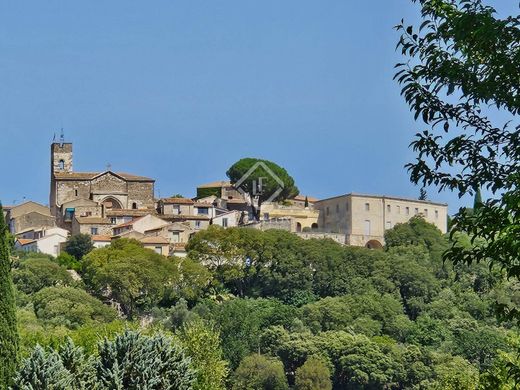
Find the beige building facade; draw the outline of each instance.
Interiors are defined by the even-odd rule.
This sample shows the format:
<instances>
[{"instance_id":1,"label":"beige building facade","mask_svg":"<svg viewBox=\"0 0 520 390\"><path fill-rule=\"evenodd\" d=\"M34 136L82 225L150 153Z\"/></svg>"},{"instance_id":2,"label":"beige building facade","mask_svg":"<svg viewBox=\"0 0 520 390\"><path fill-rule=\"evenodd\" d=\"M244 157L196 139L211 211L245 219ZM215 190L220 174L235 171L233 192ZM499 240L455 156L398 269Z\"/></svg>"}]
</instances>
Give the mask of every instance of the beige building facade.
<instances>
[{"instance_id":1,"label":"beige building facade","mask_svg":"<svg viewBox=\"0 0 520 390\"><path fill-rule=\"evenodd\" d=\"M321 200L314 204L314 208L319 211L318 227L320 231L342 234L346 234L346 245L365 246L372 248L382 247L384 243L384 232L399 223L404 223L414 216L422 216L426 221L435 225L443 233L447 233L447 223L448 211L447 204L390 196L365 195L353 193Z\"/></svg>"}]
</instances>

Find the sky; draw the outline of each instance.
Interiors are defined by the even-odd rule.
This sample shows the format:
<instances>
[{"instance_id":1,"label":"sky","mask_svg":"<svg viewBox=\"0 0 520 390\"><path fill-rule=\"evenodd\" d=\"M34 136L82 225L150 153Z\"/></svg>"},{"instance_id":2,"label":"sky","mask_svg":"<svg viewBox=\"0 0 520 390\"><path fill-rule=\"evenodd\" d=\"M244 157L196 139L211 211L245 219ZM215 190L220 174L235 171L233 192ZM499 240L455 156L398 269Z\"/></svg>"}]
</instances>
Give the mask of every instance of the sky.
<instances>
[{"instance_id":1,"label":"sky","mask_svg":"<svg viewBox=\"0 0 520 390\"><path fill-rule=\"evenodd\" d=\"M113 0L72 1L68 0L24 1L4 0L0 2L0 134L3 162L0 198L5 205L30 199L48 204L50 169L50 143L63 127L66 140L74 144L74 170L79 171L105 171L109 163L112 170L156 178L156 195L164 197L178 193L192 197L198 184L225 179L225 171L241 157L256 157L271 160L288 169L303 194L324 198L351 192L417 197L420 189L411 183L404 165L416 158L408 146L416 131L425 129L422 123L415 123L392 78L394 64L402 60L394 48L399 36L392 28L403 18L410 24L419 22L419 8L410 0L359 1L349 0L245 0L155 1ZM431 200L449 203L451 213L472 200L448 192L438 193L433 188L427 192ZM504 14L519 11L514 1L488 1Z\"/></svg>"}]
</instances>

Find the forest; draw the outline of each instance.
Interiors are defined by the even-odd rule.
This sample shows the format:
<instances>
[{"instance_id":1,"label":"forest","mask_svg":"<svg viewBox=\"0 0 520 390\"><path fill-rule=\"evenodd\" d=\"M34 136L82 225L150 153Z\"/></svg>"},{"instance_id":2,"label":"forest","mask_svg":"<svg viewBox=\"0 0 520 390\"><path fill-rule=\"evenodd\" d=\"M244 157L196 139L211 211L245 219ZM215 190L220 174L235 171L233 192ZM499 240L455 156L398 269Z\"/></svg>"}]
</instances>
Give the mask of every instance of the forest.
<instances>
[{"instance_id":1,"label":"forest","mask_svg":"<svg viewBox=\"0 0 520 390\"><path fill-rule=\"evenodd\" d=\"M67 246L78 258L65 253L55 259L33 253L13 253L13 270L21 356L14 388L52 388L75 389L97 388L166 389L446 389L515 388L509 373L511 366L517 366L518 337L516 323L496 315L497 306L515 308L520 300L520 284L485 264L457 265L442 260L442 253L454 242L420 217L416 217L387 231L385 250L347 247L330 240L304 240L286 231L211 227L191 238L186 258L165 258L129 239L118 239L106 248L92 249L87 237L73 236ZM456 245L472 245L468 238L458 237Z\"/></svg>"}]
</instances>

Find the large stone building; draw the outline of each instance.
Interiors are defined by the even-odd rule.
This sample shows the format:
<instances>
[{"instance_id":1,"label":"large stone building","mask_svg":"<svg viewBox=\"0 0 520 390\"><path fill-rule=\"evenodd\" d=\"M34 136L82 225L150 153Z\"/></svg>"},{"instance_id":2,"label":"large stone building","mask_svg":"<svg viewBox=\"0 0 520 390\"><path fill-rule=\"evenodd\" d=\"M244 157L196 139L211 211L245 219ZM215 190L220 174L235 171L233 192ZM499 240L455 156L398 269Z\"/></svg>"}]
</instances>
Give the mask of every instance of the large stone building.
<instances>
[{"instance_id":1,"label":"large stone building","mask_svg":"<svg viewBox=\"0 0 520 390\"><path fill-rule=\"evenodd\" d=\"M447 232L447 219L448 213L447 204L388 196L364 195L352 193L318 201L314 204L314 208L320 212L318 223L320 231L345 234L347 245L360 246L366 246L370 248L378 248L384 246L384 234L386 230L392 228L395 224L407 222L412 216L420 215L427 221L438 227L443 234Z\"/></svg>"},{"instance_id":2,"label":"large stone building","mask_svg":"<svg viewBox=\"0 0 520 390\"><path fill-rule=\"evenodd\" d=\"M155 204L154 193L154 186L155 180L151 178L124 173L117 173L109 170L102 172L74 172L73 167L73 143L60 142L51 144L51 170L50 207L51 213L56 219L58 226L63 227L71 231L74 221L81 225L81 218L102 218L104 223L111 210L121 210L124 215L124 210L148 210L153 213ZM95 226L90 227L95 230Z\"/></svg>"}]
</instances>

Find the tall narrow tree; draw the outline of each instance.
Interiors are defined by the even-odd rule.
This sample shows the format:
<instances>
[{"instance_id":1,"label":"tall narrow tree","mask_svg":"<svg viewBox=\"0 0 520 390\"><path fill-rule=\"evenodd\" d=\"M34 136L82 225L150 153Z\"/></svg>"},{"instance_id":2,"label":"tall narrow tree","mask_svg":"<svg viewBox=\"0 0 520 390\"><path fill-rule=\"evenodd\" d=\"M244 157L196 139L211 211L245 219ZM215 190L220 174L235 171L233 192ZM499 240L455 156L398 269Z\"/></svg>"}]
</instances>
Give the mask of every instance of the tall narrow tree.
<instances>
[{"instance_id":1,"label":"tall narrow tree","mask_svg":"<svg viewBox=\"0 0 520 390\"><path fill-rule=\"evenodd\" d=\"M15 373L18 347L18 338L16 319L16 313L14 292L11 274L11 265L9 253L8 232L3 210L0 202L0 389L7 389L11 382Z\"/></svg>"}]
</instances>

